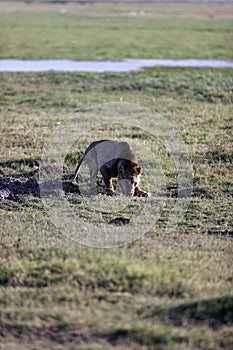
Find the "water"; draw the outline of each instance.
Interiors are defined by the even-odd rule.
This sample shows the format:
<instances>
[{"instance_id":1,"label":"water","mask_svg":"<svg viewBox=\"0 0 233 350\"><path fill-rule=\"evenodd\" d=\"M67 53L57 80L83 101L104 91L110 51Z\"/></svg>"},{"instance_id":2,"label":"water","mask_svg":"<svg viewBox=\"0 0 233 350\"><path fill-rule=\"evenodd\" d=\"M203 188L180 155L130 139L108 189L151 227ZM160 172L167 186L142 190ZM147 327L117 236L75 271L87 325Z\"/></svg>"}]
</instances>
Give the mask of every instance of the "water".
<instances>
[{"instance_id":1,"label":"water","mask_svg":"<svg viewBox=\"0 0 233 350\"><path fill-rule=\"evenodd\" d=\"M137 71L158 66L163 67L201 68L233 68L233 61L192 59L182 59L178 60L170 59L126 59L119 61L110 60L102 61L78 61L62 59L31 60L8 59L0 59L0 72L44 72L49 71L72 72L92 72L96 73L109 72L130 72Z\"/></svg>"}]
</instances>

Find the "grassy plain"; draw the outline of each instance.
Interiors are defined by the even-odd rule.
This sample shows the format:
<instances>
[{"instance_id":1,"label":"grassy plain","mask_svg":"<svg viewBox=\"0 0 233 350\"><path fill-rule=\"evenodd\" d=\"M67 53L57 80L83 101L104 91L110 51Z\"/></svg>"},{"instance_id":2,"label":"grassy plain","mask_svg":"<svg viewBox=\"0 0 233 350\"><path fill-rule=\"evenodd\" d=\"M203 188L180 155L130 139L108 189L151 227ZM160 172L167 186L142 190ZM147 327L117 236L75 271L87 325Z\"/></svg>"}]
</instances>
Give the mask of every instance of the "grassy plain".
<instances>
[{"instance_id":1,"label":"grassy plain","mask_svg":"<svg viewBox=\"0 0 233 350\"><path fill-rule=\"evenodd\" d=\"M164 230L172 203L172 190L176 185L173 170L166 169L168 202L158 222L143 238L122 248L100 250L82 247L73 243L54 227L40 199L32 196L19 196L18 200L7 200L1 203L0 216L1 239L0 290L0 326L1 345L3 349L118 349L201 349L231 349L233 341L232 323L233 315L232 232L231 197L232 137L232 93L233 79L231 70L191 69L169 69L158 68L131 74L80 74L60 73L18 74L2 73L0 98L1 156L0 168L6 176L16 179L27 180L32 169L38 166L44 146L55 127L65 121L69 115L98 103L117 101L135 103L160 113L169 121L174 124L187 146L194 167L194 185L192 202L183 221L174 232L167 234ZM49 17L67 26L66 38L72 38L71 19L57 14L58 5L20 4L21 13L9 13L9 16L19 16L19 21L0 22L2 26L15 24L14 32L6 32L12 47L5 41L4 57L49 57L88 58L122 58L127 52L121 41L115 43L115 48L105 46L105 55L99 56L93 45L94 41L88 33L89 27L98 31L96 16L74 20L83 24L84 44L82 53L76 54L69 42L61 34L52 39L53 47L39 45L47 36L42 24L33 48L31 42L36 27L31 29L31 23L55 23L47 21ZM183 17L189 18L190 28L199 28L200 23L206 23L213 28L208 34L216 46L203 45L201 54L200 43L191 43L197 57L229 58L231 41L226 40L220 51L215 33L229 26L229 21L222 18L201 22L200 5L189 7L179 4L180 14L173 23L183 39L184 45L176 41L173 48L167 47L170 34L166 31L164 49L155 57L167 57L169 50L173 50L173 57L189 57L185 42L187 34L180 30L184 24ZM162 12L165 19L173 13L159 5L149 5L151 16ZM21 32L22 26L29 37L27 55L23 44L15 47L15 33L19 33L19 43L26 39ZM114 14L109 23L121 26L116 7L106 6ZM145 48L143 39L135 50L135 57L140 57ZM220 16L217 5L210 8L214 18ZM135 18L127 18L127 25L135 28ZM134 35L132 29L126 37L129 46ZM166 25L162 19L156 25L163 31ZM83 118L81 125L91 126L91 120ZM140 18L138 25L149 25ZM206 5L203 16L207 16L209 10ZM92 41L91 46L85 45L88 39ZM225 14L230 15L229 7ZM161 166L167 166L161 161Z\"/></svg>"},{"instance_id":2,"label":"grassy plain","mask_svg":"<svg viewBox=\"0 0 233 350\"><path fill-rule=\"evenodd\" d=\"M0 2L0 20L1 26L0 49L0 57L9 58L44 58L103 59L142 58L214 58L231 59L233 48L232 24L233 20L233 9L231 4L220 5L216 4L181 5L173 4L166 5L160 4L96 4L32 4Z\"/></svg>"}]
</instances>

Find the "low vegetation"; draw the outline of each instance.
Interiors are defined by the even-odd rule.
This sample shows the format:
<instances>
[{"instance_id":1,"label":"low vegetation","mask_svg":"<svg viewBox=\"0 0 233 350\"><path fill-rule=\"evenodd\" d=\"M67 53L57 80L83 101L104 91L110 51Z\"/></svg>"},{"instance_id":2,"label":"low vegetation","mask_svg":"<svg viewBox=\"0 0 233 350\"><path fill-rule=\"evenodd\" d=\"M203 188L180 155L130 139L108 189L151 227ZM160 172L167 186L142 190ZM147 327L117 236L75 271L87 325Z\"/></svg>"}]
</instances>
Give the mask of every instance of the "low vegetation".
<instances>
[{"instance_id":1,"label":"low vegetation","mask_svg":"<svg viewBox=\"0 0 233 350\"><path fill-rule=\"evenodd\" d=\"M96 249L80 245L71 240L54 226L41 198L30 193L18 193L15 198L7 198L1 203L0 212L1 245L0 254L0 334L2 348L11 350L52 349L60 350L75 349L133 349L171 349L230 350L233 342L232 321L233 317L232 272L232 199L231 195L232 139L232 71L225 69L173 69L157 68L130 74L77 74L52 72L35 74L1 73L0 112L1 144L0 176L15 181L27 182L30 178L38 178L37 170L43 154L43 150L54 130L65 123L67 119L81 113L80 128L91 130L95 115L91 121L87 111L91 106L111 102L127 102L147 109L153 114L159 113L176 128L177 132L185 143L192 162L194 179L192 200L183 220L173 232L166 232L165 228L172 208L177 188L177 173L164 148L157 148L156 139L147 133L140 134L133 127L123 131L132 142L140 141L144 144L154 144L157 160L166 177L166 205L152 228L142 237L122 247L107 249ZM64 159L68 172L63 175L68 176L74 171L76 157L81 156L89 136L85 135L80 148L78 141ZM78 193L69 198L77 208L80 204L82 219L98 220L90 215ZM112 128L111 137L118 137L122 130ZM40 57L41 44L35 52L30 51L32 56ZM215 28L228 26L227 21L219 21ZM23 48L17 52L17 57L26 57ZM29 12L28 23L38 14ZM119 58L127 53L118 46ZM149 166L141 178L146 183ZM104 121L104 116L97 115L100 126ZM209 56L208 45L202 57ZM224 55L217 58L228 58L227 49ZM92 57L98 58L91 47ZM143 50L142 46L137 52L138 57ZM89 57L87 50L82 57ZM177 21L178 28L184 22ZM64 48L61 56L67 56ZM213 57L218 53L213 49Z\"/></svg>"},{"instance_id":2,"label":"low vegetation","mask_svg":"<svg viewBox=\"0 0 233 350\"><path fill-rule=\"evenodd\" d=\"M63 58L93 60L135 58L169 58L232 59L232 24L233 14L232 5L206 4L184 4L180 5L174 4L128 4L121 3L109 4L104 3L70 4L23 4L19 2L0 2L0 20L1 24L0 57L5 58L41 59L48 58Z\"/></svg>"}]
</instances>

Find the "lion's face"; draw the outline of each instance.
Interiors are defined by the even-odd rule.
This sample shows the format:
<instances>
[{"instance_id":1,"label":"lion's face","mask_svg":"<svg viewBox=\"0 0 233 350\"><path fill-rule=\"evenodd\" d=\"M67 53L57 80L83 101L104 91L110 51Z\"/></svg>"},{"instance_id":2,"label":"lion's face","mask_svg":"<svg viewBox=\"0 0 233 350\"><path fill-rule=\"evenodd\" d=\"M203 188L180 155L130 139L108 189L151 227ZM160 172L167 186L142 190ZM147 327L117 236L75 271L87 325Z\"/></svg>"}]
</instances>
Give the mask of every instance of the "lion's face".
<instances>
[{"instance_id":1,"label":"lion's face","mask_svg":"<svg viewBox=\"0 0 233 350\"><path fill-rule=\"evenodd\" d=\"M131 168L126 168L122 166L119 168L119 172L117 177L117 181L120 187L123 194L127 196L133 196L135 192L135 189L138 185L139 187L141 172L142 174L142 168L139 166L134 166Z\"/></svg>"}]
</instances>

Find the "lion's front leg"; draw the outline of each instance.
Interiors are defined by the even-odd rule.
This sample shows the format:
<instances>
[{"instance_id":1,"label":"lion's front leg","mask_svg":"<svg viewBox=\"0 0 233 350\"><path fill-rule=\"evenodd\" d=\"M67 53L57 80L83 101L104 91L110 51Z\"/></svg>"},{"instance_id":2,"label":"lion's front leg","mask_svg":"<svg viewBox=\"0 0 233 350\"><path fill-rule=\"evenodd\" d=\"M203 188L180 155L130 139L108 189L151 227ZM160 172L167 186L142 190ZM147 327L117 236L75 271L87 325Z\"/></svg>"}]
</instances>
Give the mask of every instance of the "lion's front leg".
<instances>
[{"instance_id":1,"label":"lion's front leg","mask_svg":"<svg viewBox=\"0 0 233 350\"><path fill-rule=\"evenodd\" d=\"M106 169L102 168L100 171L102 175L105 186L106 189L109 194L113 194L114 192L114 188L112 183L112 179L109 175Z\"/></svg>"},{"instance_id":2,"label":"lion's front leg","mask_svg":"<svg viewBox=\"0 0 233 350\"><path fill-rule=\"evenodd\" d=\"M142 188L141 190L139 186L137 186L135 187L134 196L143 197L147 197L149 196L148 192L142 190Z\"/></svg>"}]
</instances>

